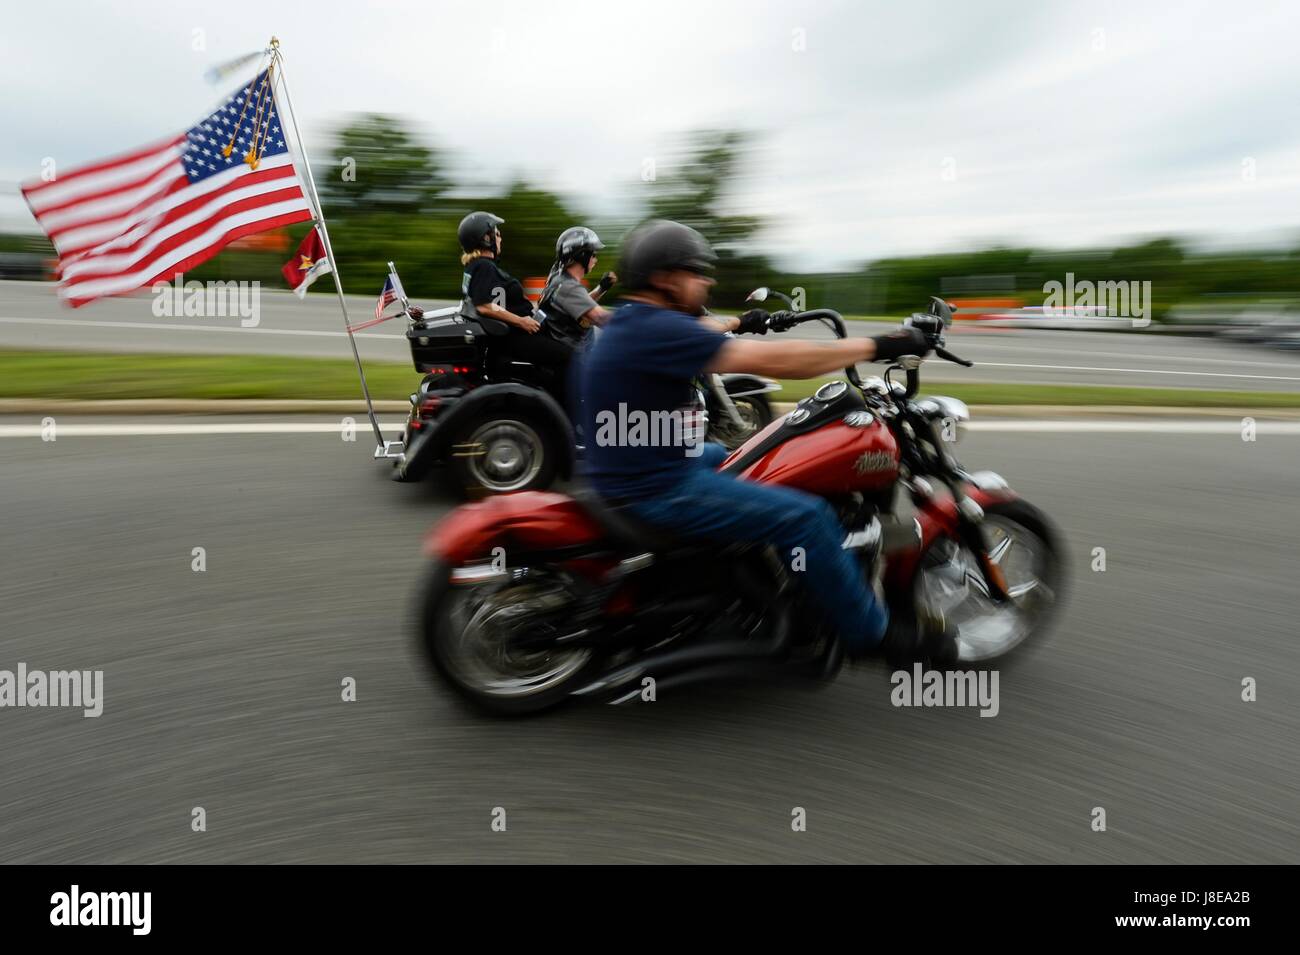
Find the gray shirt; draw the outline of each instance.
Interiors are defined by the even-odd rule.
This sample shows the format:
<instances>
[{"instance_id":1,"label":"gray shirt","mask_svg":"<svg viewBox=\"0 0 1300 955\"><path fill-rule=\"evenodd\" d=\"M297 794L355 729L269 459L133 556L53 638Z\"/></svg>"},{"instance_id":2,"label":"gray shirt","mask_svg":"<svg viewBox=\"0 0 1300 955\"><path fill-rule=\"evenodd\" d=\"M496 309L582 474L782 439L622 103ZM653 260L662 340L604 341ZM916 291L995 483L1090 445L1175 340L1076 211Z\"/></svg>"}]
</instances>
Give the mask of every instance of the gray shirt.
<instances>
[{"instance_id":1,"label":"gray shirt","mask_svg":"<svg viewBox=\"0 0 1300 955\"><path fill-rule=\"evenodd\" d=\"M556 339L576 345L581 343L589 333L591 325L581 320L583 315L599 305L580 282L567 272L562 270L551 274L542 296L543 308L547 316L545 327Z\"/></svg>"}]
</instances>

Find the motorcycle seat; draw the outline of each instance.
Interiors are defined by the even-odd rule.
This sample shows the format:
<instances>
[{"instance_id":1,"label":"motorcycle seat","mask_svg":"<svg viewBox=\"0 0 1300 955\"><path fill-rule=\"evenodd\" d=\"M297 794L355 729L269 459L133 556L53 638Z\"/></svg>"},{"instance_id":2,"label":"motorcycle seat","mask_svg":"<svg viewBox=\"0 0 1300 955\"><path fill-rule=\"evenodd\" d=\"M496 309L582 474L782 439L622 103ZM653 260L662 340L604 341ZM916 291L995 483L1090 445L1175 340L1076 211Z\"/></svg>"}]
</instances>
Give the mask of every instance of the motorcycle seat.
<instances>
[{"instance_id":1,"label":"motorcycle seat","mask_svg":"<svg viewBox=\"0 0 1300 955\"><path fill-rule=\"evenodd\" d=\"M672 554L677 556L709 550L709 544L679 536L670 529L648 523L632 513L625 503L603 497L590 485L574 482L568 492L597 523L613 543L622 548L635 551L649 551L660 555Z\"/></svg>"},{"instance_id":2,"label":"motorcycle seat","mask_svg":"<svg viewBox=\"0 0 1300 955\"><path fill-rule=\"evenodd\" d=\"M540 387L548 380L551 373L547 366L514 358L507 352L503 353L489 346L485 363L485 371L488 378L493 381L516 381Z\"/></svg>"}]
</instances>

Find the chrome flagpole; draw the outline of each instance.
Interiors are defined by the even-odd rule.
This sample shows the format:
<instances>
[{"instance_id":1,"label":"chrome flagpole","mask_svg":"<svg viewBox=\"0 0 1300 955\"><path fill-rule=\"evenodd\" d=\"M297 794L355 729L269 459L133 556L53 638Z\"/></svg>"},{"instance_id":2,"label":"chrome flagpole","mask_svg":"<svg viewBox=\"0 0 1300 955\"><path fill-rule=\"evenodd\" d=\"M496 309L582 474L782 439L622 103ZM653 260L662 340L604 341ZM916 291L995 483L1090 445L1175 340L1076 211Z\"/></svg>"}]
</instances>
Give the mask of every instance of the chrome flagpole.
<instances>
[{"instance_id":1,"label":"chrome flagpole","mask_svg":"<svg viewBox=\"0 0 1300 955\"><path fill-rule=\"evenodd\" d=\"M323 245L333 274L338 299L342 310L349 341L360 380L369 418L377 444L374 456L378 458L402 458L402 441L385 441L379 425L356 344L338 269L300 128L293 108L278 39L273 37L270 42L270 49L273 62L278 65L277 79L283 89L285 105L293 122L294 137L297 141L305 178L316 219L315 226L319 228Z\"/></svg>"},{"instance_id":2,"label":"chrome flagpole","mask_svg":"<svg viewBox=\"0 0 1300 955\"><path fill-rule=\"evenodd\" d=\"M394 285L395 291L403 306L404 310L409 308L409 302L399 277L396 271L394 262L391 261L387 262Z\"/></svg>"}]
</instances>

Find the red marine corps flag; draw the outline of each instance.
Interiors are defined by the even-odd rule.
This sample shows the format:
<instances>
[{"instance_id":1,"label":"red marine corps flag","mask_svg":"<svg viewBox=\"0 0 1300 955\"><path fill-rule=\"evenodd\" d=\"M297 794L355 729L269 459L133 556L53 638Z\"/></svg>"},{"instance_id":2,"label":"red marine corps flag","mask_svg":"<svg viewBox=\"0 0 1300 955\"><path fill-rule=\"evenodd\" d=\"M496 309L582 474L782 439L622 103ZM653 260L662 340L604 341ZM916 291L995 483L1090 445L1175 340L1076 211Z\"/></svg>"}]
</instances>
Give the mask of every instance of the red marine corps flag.
<instances>
[{"instance_id":1,"label":"red marine corps flag","mask_svg":"<svg viewBox=\"0 0 1300 955\"><path fill-rule=\"evenodd\" d=\"M76 307L105 296L123 294L167 280L200 264L240 237L315 218L292 159L274 91L276 62L272 59L268 67L186 131L116 157L60 172L55 177L25 183L21 189L32 213L58 252L59 298Z\"/></svg>"},{"instance_id":2,"label":"red marine corps flag","mask_svg":"<svg viewBox=\"0 0 1300 955\"><path fill-rule=\"evenodd\" d=\"M323 242L317 230L314 226L304 239L294 257L281 268L286 281L299 297L303 299L308 288L317 278L332 271Z\"/></svg>"}]
</instances>

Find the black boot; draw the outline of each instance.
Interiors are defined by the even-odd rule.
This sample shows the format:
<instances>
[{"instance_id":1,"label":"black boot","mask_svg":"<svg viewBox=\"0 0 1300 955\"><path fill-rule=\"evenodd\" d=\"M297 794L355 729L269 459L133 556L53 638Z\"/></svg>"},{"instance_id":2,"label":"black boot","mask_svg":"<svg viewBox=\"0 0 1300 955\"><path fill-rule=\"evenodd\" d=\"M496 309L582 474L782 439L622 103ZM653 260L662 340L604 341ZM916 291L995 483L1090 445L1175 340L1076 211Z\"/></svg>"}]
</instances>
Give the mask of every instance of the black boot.
<instances>
[{"instance_id":1,"label":"black boot","mask_svg":"<svg viewBox=\"0 0 1300 955\"><path fill-rule=\"evenodd\" d=\"M896 612L891 614L890 622L881 644L881 650L887 663L895 669L905 669L919 661L928 669L944 669L952 667L958 662L957 632L942 615L923 612L919 618L914 612Z\"/></svg>"}]
</instances>

